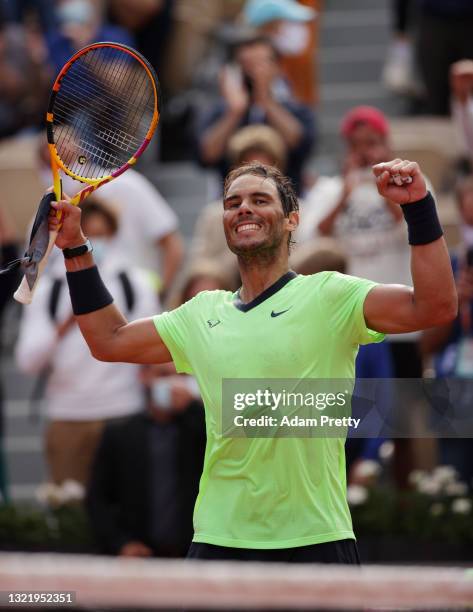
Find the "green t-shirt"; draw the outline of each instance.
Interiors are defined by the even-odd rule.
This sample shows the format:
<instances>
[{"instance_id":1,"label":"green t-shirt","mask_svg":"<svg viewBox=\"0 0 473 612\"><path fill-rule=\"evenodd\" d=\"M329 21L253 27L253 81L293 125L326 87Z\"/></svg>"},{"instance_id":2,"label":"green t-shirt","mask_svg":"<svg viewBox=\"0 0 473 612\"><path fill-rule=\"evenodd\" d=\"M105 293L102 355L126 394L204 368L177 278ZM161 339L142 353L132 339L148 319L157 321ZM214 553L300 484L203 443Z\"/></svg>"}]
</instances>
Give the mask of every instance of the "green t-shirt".
<instances>
[{"instance_id":1,"label":"green t-shirt","mask_svg":"<svg viewBox=\"0 0 473 612\"><path fill-rule=\"evenodd\" d=\"M194 513L194 541L232 547L268 549L288 548L332 541L354 537L349 509L346 500L346 486L344 438L231 438L222 436L222 380L235 378L272 379L355 379L355 356L360 345L383 340L383 335L368 329L364 320L363 305L366 295L375 286L373 282L332 272L303 276L289 272L249 304L242 304L236 295L225 291L205 291L175 310L155 317L155 326L170 352L178 371L193 374L197 379L205 406L207 439L204 467Z\"/></svg>"}]
</instances>

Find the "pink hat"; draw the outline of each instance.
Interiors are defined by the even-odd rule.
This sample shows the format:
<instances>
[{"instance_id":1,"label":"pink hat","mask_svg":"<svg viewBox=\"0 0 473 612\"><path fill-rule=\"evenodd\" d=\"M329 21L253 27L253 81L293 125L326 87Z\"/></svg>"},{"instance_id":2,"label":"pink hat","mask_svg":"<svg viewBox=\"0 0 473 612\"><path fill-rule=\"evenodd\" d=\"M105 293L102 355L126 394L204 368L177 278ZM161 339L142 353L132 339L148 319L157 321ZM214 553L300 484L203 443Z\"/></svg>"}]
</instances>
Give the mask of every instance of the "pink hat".
<instances>
[{"instance_id":1,"label":"pink hat","mask_svg":"<svg viewBox=\"0 0 473 612\"><path fill-rule=\"evenodd\" d=\"M389 133L389 124L387 118L381 111L374 107L368 106L359 106L352 109L346 114L342 120L340 129L341 133L344 138L349 138L356 127L361 124L367 124L380 134L386 137Z\"/></svg>"}]
</instances>

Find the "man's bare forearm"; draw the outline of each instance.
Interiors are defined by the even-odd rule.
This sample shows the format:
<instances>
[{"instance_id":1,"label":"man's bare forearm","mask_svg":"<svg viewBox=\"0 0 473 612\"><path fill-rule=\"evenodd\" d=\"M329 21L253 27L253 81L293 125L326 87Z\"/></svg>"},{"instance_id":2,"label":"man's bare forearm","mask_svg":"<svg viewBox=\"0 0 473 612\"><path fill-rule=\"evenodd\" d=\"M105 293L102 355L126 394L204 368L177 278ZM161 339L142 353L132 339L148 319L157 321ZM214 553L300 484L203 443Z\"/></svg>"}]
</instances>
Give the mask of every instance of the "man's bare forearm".
<instances>
[{"instance_id":1,"label":"man's bare forearm","mask_svg":"<svg viewBox=\"0 0 473 612\"><path fill-rule=\"evenodd\" d=\"M158 333L152 318L142 319L129 323L120 311L113 303L113 298L104 285L95 266L93 255L89 252L65 260L70 295L74 314L81 331L93 355L99 360L106 361L136 363L162 363L173 361L170 352ZM49 218L49 230L57 232L56 246L64 251L74 249L85 244L86 240L81 228L81 210L66 200L51 203L52 211Z\"/></svg>"},{"instance_id":2,"label":"man's bare forearm","mask_svg":"<svg viewBox=\"0 0 473 612\"><path fill-rule=\"evenodd\" d=\"M445 240L442 237L432 243L411 247L411 271L414 291L413 296L414 305L419 319L422 323L422 328L442 323L456 316L458 305L456 288L450 258Z\"/></svg>"},{"instance_id":3,"label":"man's bare forearm","mask_svg":"<svg viewBox=\"0 0 473 612\"><path fill-rule=\"evenodd\" d=\"M81 332L93 355L100 359L105 354L104 349L109 348L118 329L127 324L126 318L114 304L110 305L90 313L83 315L76 316L76 320L80 328ZM65 260L65 264L67 272L77 272L93 267L95 263L91 252L80 256Z\"/></svg>"},{"instance_id":4,"label":"man's bare forearm","mask_svg":"<svg viewBox=\"0 0 473 612\"><path fill-rule=\"evenodd\" d=\"M364 307L365 320L369 328L384 333L403 333L417 331L447 324L453 320L457 313L457 296L449 259L444 239L440 238L434 242L424 245L412 247L411 262L413 288L401 285L379 285L372 289L365 300Z\"/></svg>"}]
</instances>

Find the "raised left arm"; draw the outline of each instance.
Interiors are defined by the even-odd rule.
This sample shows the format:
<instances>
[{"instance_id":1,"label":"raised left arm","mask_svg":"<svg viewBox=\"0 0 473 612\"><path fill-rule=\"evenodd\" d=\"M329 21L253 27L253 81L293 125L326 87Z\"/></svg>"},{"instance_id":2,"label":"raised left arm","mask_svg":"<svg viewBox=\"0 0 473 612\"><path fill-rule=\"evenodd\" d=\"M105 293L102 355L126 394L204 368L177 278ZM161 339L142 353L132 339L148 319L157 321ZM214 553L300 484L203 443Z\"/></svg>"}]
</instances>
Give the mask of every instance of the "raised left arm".
<instances>
[{"instance_id":1,"label":"raised left arm","mask_svg":"<svg viewBox=\"0 0 473 612\"><path fill-rule=\"evenodd\" d=\"M371 329L386 333L405 333L429 328L447 323L457 316L457 294L450 259L444 237L438 235L436 216L431 207L424 178L417 163L404 160L397 159L390 162L374 166L373 170L377 178L378 191L384 197L400 205L406 205L404 212L408 221L411 249L411 270L413 287L397 285L380 285L374 288L365 299L364 314L367 326ZM391 181L396 176L403 178L411 177L412 182L398 185ZM409 205L417 208L408 209Z\"/></svg>"}]
</instances>

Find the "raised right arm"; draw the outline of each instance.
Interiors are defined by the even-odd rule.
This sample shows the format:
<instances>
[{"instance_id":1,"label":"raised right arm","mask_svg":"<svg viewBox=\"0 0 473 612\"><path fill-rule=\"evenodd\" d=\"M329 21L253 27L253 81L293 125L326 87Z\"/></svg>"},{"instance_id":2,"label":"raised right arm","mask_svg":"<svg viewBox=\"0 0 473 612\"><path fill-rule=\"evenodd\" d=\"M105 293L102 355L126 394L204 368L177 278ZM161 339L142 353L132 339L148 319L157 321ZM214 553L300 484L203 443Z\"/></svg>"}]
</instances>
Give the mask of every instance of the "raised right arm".
<instances>
[{"instance_id":1,"label":"raised right arm","mask_svg":"<svg viewBox=\"0 0 473 612\"><path fill-rule=\"evenodd\" d=\"M113 303L84 314L76 315L76 320L93 356L97 359L103 361L137 363L164 363L173 360L166 346L160 337L151 318L143 319L130 323ZM60 249L77 247L85 243L86 239L81 229L80 222L81 210L65 201L51 204L57 210L62 212L61 226L55 243ZM67 272L73 274L94 268L95 264L91 252L74 258L65 260ZM50 229L57 229L59 223L55 214L50 216ZM88 301L92 306L94 301L94 295L90 295ZM93 288L84 287L83 291L93 291Z\"/></svg>"}]
</instances>

